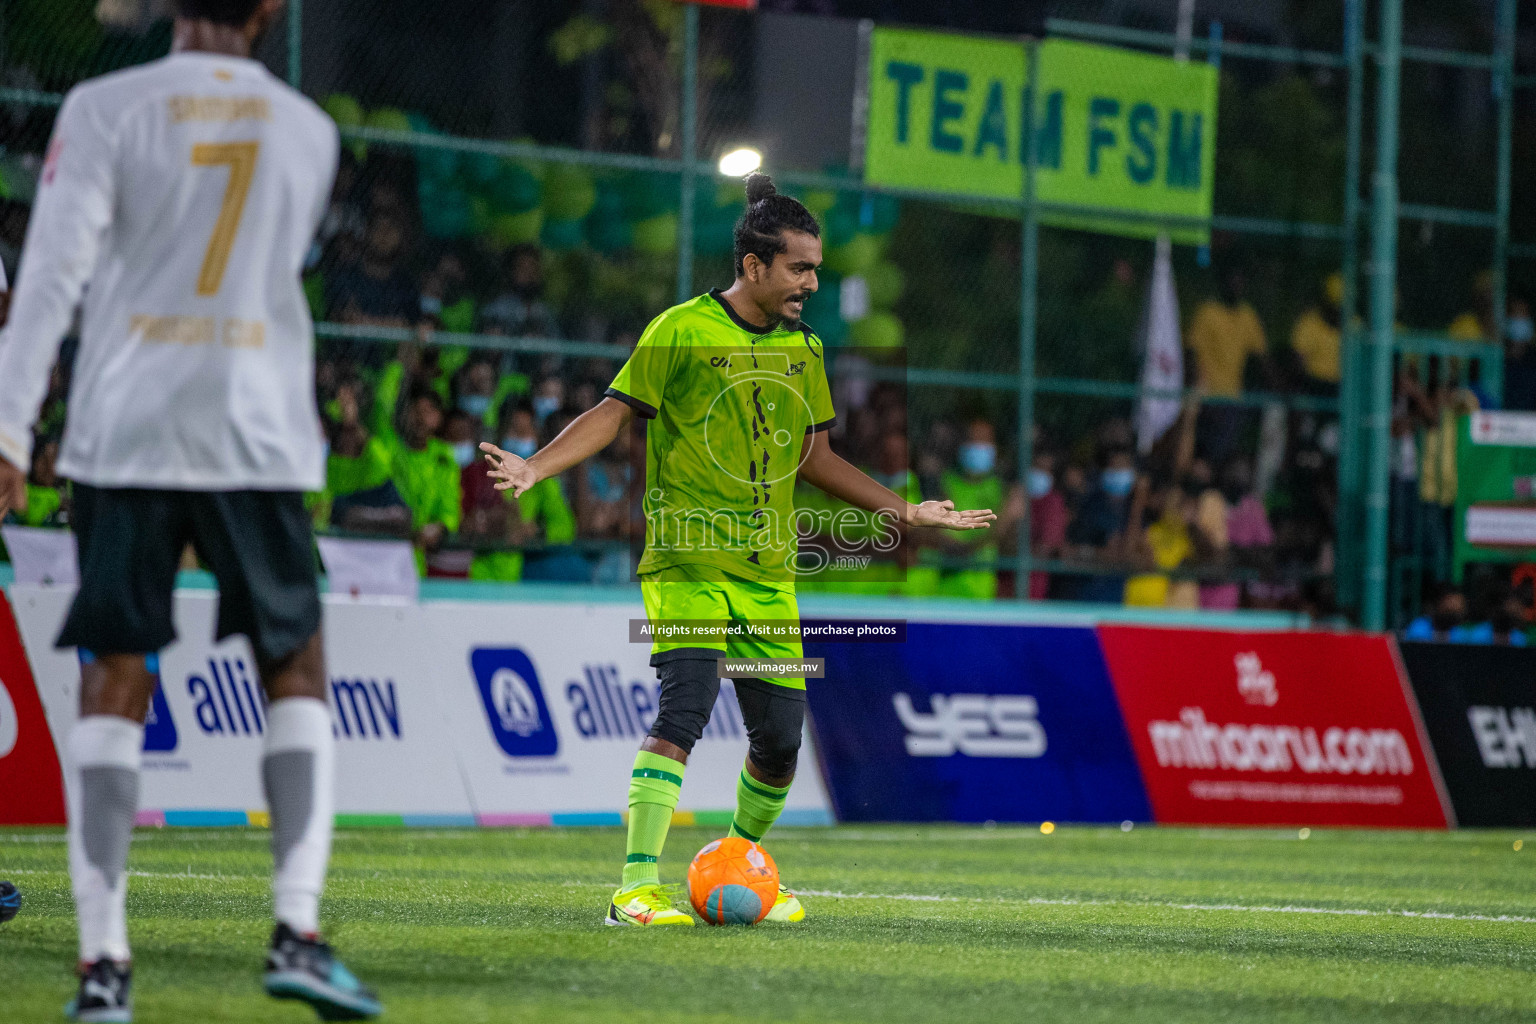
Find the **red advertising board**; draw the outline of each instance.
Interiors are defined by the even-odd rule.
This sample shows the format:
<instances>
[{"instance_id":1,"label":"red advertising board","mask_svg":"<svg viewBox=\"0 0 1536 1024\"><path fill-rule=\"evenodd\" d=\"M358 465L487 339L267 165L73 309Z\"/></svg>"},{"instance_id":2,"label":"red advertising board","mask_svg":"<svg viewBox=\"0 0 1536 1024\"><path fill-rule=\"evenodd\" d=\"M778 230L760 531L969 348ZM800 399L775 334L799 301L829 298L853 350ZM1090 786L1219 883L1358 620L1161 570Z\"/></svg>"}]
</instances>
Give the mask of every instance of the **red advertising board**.
<instances>
[{"instance_id":1,"label":"red advertising board","mask_svg":"<svg viewBox=\"0 0 1536 1024\"><path fill-rule=\"evenodd\" d=\"M1250 633L1100 626L1102 646L1156 820L1163 823L1417 827L1444 827L1453 821L1445 791L1394 648L1388 637L1356 633Z\"/></svg>"},{"instance_id":2,"label":"red advertising board","mask_svg":"<svg viewBox=\"0 0 1536 1024\"><path fill-rule=\"evenodd\" d=\"M54 743L10 607L4 594L0 591L0 825L64 825L65 807L60 767Z\"/></svg>"},{"instance_id":3,"label":"red advertising board","mask_svg":"<svg viewBox=\"0 0 1536 1024\"><path fill-rule=\"evenodd\" d=\"M677 2L700 4L746 10L754 10L757 6L757 0L677 0Z\"/></svg>"}]
</instances>

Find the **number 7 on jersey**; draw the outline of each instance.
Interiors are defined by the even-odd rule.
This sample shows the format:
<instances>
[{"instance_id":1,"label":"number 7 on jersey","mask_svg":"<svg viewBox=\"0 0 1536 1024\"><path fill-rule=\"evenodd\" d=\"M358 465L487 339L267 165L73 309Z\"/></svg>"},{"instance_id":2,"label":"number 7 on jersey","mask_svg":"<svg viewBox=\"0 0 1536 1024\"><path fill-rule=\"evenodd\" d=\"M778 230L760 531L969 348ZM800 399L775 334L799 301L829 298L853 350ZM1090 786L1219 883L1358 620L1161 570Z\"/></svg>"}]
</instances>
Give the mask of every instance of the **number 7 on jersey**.
<instances>
[{"instance_id":1,"label":"number 7 on jersey","mask_svg":"<svg viewBox=\"0 0 1536 1024\"><path fill-rule=\"evenodd\" d=\"M192 146L191 163L200 167L229 166L229 176L218 217L207 247L197 283L197 295L210 297L219 291L228 262L232 246L238 230L259 154L260 141L202 143Z\"/></svg>"}]
</instances>

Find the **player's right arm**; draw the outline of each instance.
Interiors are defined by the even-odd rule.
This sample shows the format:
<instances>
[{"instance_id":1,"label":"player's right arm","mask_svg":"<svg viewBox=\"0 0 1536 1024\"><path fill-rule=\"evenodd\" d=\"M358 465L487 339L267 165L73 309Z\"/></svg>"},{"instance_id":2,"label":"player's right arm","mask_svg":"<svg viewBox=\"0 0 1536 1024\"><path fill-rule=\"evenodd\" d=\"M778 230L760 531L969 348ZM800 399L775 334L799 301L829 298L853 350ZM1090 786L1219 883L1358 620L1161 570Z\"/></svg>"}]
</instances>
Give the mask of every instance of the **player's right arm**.
<instances>
[{"instance_id":1,"label":"player's right arm","mask_svg":"<svg viewBox=\"0 0 1536 1024\"><path fill-rule=\"evenodd\" d=\"M557 475L601 451L614 440L636 412L647 420L655 417L662 405L666 386L679 364L684 349L670 311L652 321L599 403L569 424L551 443L524 461L486 441L479 446L491 465L488 475L497 481L496 490L511 490L519 497L542 479Z\"/></svg>"},{"instance_id":2,"label":"player's right arm","mask_svg":"<svg viewBox=\"0 0 1536 1024\"><path fill-rule=\"evenodd\" d=\"M77 90L67 97L59 113L36 194L7 325L0 333L0 513L25 506L25 477L31 454L31 431L47 391L50 372L86 284L94 270L105 234L112 221L115 196L111 133L89 101Z\"/></svg>"},{"instance_id":3,"label":"player's right arm","mask_svg":"<svg viewBox=\"0 0 1536 1024\"><path fill-rule=\"evenodd\" d=\"M501 491L511 489L515 496L521 496L541 480L558 475L601 451L614 441L631 419L632 411L629 406L611 397L605 397L594 407L576 418L549 444L525 460L488 442L479 445L490 465L488 475L496 481L495 489Z\"/></svg>"}]
</instances>

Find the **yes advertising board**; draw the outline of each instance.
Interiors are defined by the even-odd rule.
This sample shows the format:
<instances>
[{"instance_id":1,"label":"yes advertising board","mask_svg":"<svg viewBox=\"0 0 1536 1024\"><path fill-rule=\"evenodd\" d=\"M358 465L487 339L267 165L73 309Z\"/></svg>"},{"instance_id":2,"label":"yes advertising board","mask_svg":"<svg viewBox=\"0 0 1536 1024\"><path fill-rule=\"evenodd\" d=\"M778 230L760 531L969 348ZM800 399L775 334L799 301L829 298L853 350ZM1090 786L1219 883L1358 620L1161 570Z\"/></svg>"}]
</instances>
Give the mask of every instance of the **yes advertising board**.
<instances>
[{"instance_id":1,"label":"yes advertising board","mask_svg":"<svg viewBox=\"0 0 1536 1024\"><path fill-rule=\"evenodd\" d=\"M1150 238L1159 228L1148 223L1113 219L1113 210L1203 218L1210 216L1214 178L1218 77L1215 67L1062 39L1049 39L1038 45L1037 99L1029 101L1027 50L1017 41L882 27L874 30L870 46L865 161L866 179L873 184L940 191L983 198L1016 200L1022 197L1030 126L1036 137L1036 195L1041 201L1106 210L1107 218L1044 211L1044 223ZM1203 232L1178 233L1180 241L1204 242Z\"/></svg>"},{"instance_id":2,"label":"yes advertising board","mask_svg":"<svg viewBox=\"0 0 1536 1024\"><path fill-rule=\"evenodd\" d=\"M1402 643L1401 651L1460 825L1472 827L1514 827L1536 825L1536 684L1536 649L1440 643Z\"/></svg>"},{"instance_id":3,"label":"yes advertising board","mask_svg":"<svg viewBox=\"0 0 1536 1024\"><path fill-rule=\"evenodd\" d=\"M1102 626L1098 632L1156 821L1166 823L1442 827L1454 821L1440 776L1389 636L1315 632L1252 633Z\"/></svg>"},{"instance_id":4,"label":"yes advertising board","mask_svg":"<svg viewBox=\"0 0 1536 1024\"><path fill-rule=\"evenodd\" d=\"M807 655L826 658L826 679L809 689L813 722L833 802L841 821L1148 821L1152 816L1095 632L1090 628L919 623L909 623L906 644L807 643Z\"/></svg>"},{"instance_id":5,"label":"yes advertising board","mask_svg":"<svg viewBox=\"0 0 1536 1024\"><path fill-rule=\"evenodd\" d=\"M0 825L55 825L64 823L65 809L59 761L23 645L4 592L0 592Z\"/></svg>"}]
</instances>

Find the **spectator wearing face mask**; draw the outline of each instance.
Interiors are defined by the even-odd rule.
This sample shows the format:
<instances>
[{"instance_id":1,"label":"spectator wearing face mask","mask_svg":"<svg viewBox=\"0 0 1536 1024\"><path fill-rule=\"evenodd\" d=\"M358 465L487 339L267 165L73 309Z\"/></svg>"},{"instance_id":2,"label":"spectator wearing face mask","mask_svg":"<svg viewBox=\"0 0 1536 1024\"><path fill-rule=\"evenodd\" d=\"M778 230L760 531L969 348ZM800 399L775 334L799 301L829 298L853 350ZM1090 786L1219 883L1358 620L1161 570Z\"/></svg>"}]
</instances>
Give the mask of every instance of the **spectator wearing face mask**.
<instances>
[{"instance_id":1,"label":"spectator wearing face mask","mask_svg":"<svg viewBox=\"0 0 1536 1024\"><path fill-rule=\"evenodd\" d=\"M470 568L470 579L514 582L523 579L526 559L520 547L541 542L550 546L570 544L576 537L576 518L567 500L559 477L546 478L517 498L509 491L497 491L484 472L484 459L478 463L480 472L473 495L468 500L478 538L508 545L509 549L480 551L475 557ZM504 423L500 445L505 450L521 458L532 456L539 448L539 435L532 409L525 403L510 409Z\"/></svg>"},{"instance_id":2,"label":"spectator wearing face mask","mask_svg":"<svg viewBox=\"0 0 1536 1024\"><path fill-rule=\"evenodd\" d=\"M531 409L535 419L536 428L542 430L551 415L562 409L565 403L565 384L563 379L557 376L547 376L538 382L534 390L531 405Z\"/></svg>"},{"instance_id":3,"label":"spectator wearing face mask","mask_svg":"<svg viewBox=\"0 0 1536 1024\"><path fill-rule=\"evenodd\" d=\"M1067 527L1067 545L1075 558L1100 562L1111 571L1098 575L1075 574L1059 580L1058 588L1063 599L1118 604L1122 602L1125 588L1125 576L1122 570L1126 563L1126 536L1137 475L1131 452L1128 448L1112 448L1105 453L1096 484L1084 500L1081 508Z\"/></svg>"},{"instance_id":4,"label":"spectator wearing face mask","mask_svg":"<svg viewBox=\"0 0 1536 1024\"><path fill-rule=\"evenodd\" d=\"M1411 622L1403 634L1404 640L1426 642L1464 642L1466 638L1465 622L1467 614L1467 600L1459 589L1448 584L1442 584L1437 587L1434 599L1428 611Z\"/></svg>"},{"instance_id":5,"label":"spectator wearing face mask","mask_svg":"<svg viewBox=\"0 0 1536 1024\"><path fill-rule=\"evenodd\" d=\"M1023 486L1015 485L1010 491L1010 499L1002 518L1015 527L1022 518L1024 502L1028 502L1029 541L1032 557L1038 560L1059 558L1065 544L1069 518L1066 501L1056 484L1054 472L1058 458L1053 451L1037 447ZM1050 589L1050 575L1044 572L1032 571L1029 580L1029 597L1033 600L1046 599Z\"/></svg>"},{"instance_id":6,"label":"spectator wearing face mask","mask_svg":"<svg viewBox=\"0 0 1536 1024\"><path fill-rule=\"evenodd\" d=\"M423 388L411 394L402 413L400 431L392 440L390 478L412 514L412 525L419 545L418 562L425 572L425 552L435 552L447 535L459 531L462 509L460 471L453 448L437 435L443 424L444 416L441 400L435 391Z\"/></svg>"},{"instance_id":7,"label":"spectator wearing face mask","mask_svg":"<svg viewBox=\"0 0 1536 1024\"><path fill-rule=\"evenodd\" d=\"M1504 392L1504 408L1514 411L1536 411L1536 324L1533 320L1530 305L1524 297L1516 296L1510 298L1505 334Z\"/></svg>"},{"instance_id":8,"label":"spectator wearing face mask","mask_svg":"<svg viewBox=\"0 0 1536 1024\"><path fill-rule=\"evenodd\" d=\"M541 250L534 245L518 245L509 250L504 257L500 287L494 298L482 307L479 314L479 329L482 333L515 337L560 338L562 332L553 312L543 298L545 282ZM527 370L526 356L519 357L509 353L502 363L502 371Z\"/></svg>"},{"instance_id":9,"label":"spectator wearing face mask","mask_svg":"<svg viewBox=\"0 0 1536 1024\"><path fill-rule=\"evenodd\" d=\"M997 450L995 430L990 422L977 418L968 423L965 438L957 452L958 467L942 474L941 485L944 496L953 502L957 510L1001 508L1004 498L1002 481L996 474ZM948 556L962 560L962 568L946 568L940 573L939 596L985 600L995 599L997 591L997 543L988 530L945 536L943 550Z\"/></svg>"}]
</instances>

